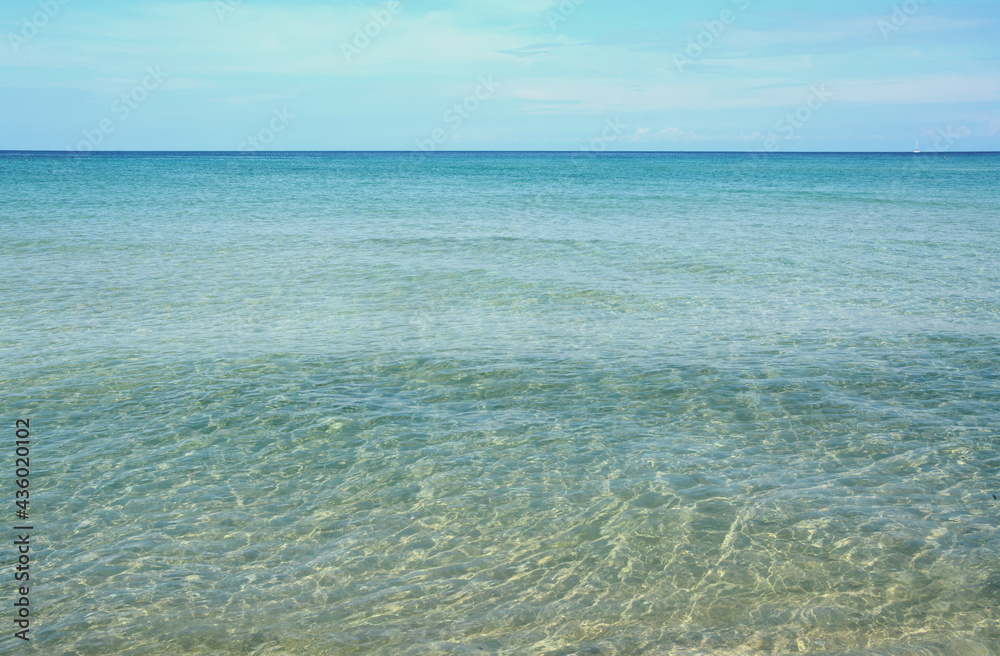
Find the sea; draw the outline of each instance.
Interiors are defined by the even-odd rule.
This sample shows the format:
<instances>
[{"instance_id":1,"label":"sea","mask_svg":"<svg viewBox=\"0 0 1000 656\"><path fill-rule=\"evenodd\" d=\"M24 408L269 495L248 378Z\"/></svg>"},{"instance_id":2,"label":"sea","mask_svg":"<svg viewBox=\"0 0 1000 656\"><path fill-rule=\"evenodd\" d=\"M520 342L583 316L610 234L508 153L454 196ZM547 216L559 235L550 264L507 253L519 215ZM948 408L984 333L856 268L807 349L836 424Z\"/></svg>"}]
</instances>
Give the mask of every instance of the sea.
<instances>
[{"instance_id":1,"label":"sea","mask_svg":"<svg viewBox=\"0 0 1000 656\"><path fill-rule=\"evenodd\" d=\"M1000 154L605 153L1 153L0 173L0 366L2 463L0 653L78 656L743 656L803 654L837 656L997 656L1000 647ZM20 525L30 526L29 641L17 637L22 582L15 581ZM30 421L30 463L15 463L18 419Z\"/></svg>"}]
</instances>

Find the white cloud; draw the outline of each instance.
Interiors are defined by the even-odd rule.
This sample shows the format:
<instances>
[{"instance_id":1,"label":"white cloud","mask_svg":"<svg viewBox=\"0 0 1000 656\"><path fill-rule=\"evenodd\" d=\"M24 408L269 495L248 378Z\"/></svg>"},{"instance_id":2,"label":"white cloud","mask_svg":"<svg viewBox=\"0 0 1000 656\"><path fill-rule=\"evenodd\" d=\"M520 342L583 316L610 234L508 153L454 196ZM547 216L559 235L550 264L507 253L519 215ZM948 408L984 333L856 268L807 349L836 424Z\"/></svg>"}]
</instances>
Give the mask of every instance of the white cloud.
<instances>
[{"instance_id":1,"label":"white cloud","mask_svg":"<svg viewBox=\"0 0 1000 656\"><path fill-rule=\"evenodd\" d=\"M915 76L905 79L844 80L836 82L836 101L843 102L879 104L947 104L1000 101L1000 75L960 76L942 74Z\"/></svg>"},{"instance_id":2,"label":"white cloud","mask_svg":"<svg viewBox=\"0 0 1000 656\"><path fill-rule=\"evenodd\" d=\"M526 113L653 111L684 109L770 108L793 109L808 100L812 84L791 84L780 78L752 78L730 79L721 84L718 79L705 79L698 76L677 76L674 80L646 83L610 78L552 78L533 80L512 80L503 93L524 101L523 109ZM947 104L1000 101L1000 76L959 77L946 75L925 75L902 79L853 79L832 81L814 80L816 86L824 84L833 95L832 102L839 103L898 105L923 104Z\"/></svg>"},{"instance_id":3,"label":"white cloud","mask_svg":"<svg viewBox=\"0 0 1000 656\"><path fill-rule=\"evenodd\" d=\"M457 0L456 7L459 12L466 15L470 14L505 15L533 15L540 14L559 5L560 0Z\"/></svg>"},{"instance_id":4,"label":"white cloud","mask_svg":"<svg viewBox=\"0 0 1000 656\"><path fill-rule=\"evenodd\" d=\"M684 130L674 127L667 127L654 132L649 128L637 128L635 132L631 134L622 136L624 140L635 143L639 143L663 141L689 141L704 140L710 138L695 133L689 130Z\"/></svg>"},{"instance_id":5,"label":"white cloud","mask_svg":"<svg viewBox=\"0 0 1000 656\"><path fill-rule=\"evenodd\" d=\"M637 128L634 133L622 136L624 141L640 144L647 143L726 141L730 142L737 141L762 141L769 136L759 131L749 132L728 132L712 134L698 132L672 126L654 131L645 127Z\"/></svg>"},{"instance_id":6,"label":"white cloud","mask_svg":"<svg viewBox=\"0 0 1000 656\"><path fill-rule=\"evenodd\" d=\"M114 20L82 4L31 44L31 52L10 62L10 69L26 80L46 78L49 85L116 97L146 65L160 65L170 74L163 90L210 89L212 100L236 105L286 97L304 88L338 89L346 76L367 87L364 103L382 102L387 97L434 97L465 92L463 86L480 74L495 74L504 83L497 95L518 100L520 113L536 115L613 113L647 111L774 108L786 112L807 100L811 84L826 83L834 93L834 102L885 105L988 103L1000 102L1000 74L988 69L970 69L963 75L912 71L942 71L941 67L908 65L909 76L898 75L898 67L879 62L860 69L838 60L833 70L821 54L806 54L812 46L820 53L849 50L857 62L869 48L885 47L873 18L803 22L800 29L752 30L734 24L695 66L681 73L672 68L670 42L616 39L583 43L551 32L539 17L558 0L457 0L450 10L428 10L417 0L399 0L404 8L358 56L347 62L341 49L369 21L376 3L347 6L256 3L246 0L220 21L211 2L140 3ZM956 30L972 26L971 22L920 15L906 28ZM683 138L651 128L647 138ZM844 78L844 70L861 70L865 77ZM991 136L998 132L996 120L990 123ZM376 91L369 81L384 85Z\"/></svg>"},{"instance_id":7,"label":"white cloud","mask_svg":"<svg viewBox=\"0 0 1000 656\"><path fill-rule=\"evenodd\" d=\"M402 0L403 10L392 19L350 64L346 61L341 44L352 44L358 32L374 20L370 13L380 5L341 7L322 5L258 5L246 1L220 20L208 2L163 3L137 8L134 14L111 21L94 12L50 27L46 38L33 41L31 54L8 63L27 68L74 69L87 68L108 74L127 74L138 63L158 62L186 75L221 73L257 73L284 75L334 75L371 74L373 68L393 66L387 73L426 72L426 66L516 60L500 51L527 47L534 39L504 31L468 25L457 11L428 11ZM523 1L524 9L541 7L540 0Z\"/></svg>"}]
</instances>

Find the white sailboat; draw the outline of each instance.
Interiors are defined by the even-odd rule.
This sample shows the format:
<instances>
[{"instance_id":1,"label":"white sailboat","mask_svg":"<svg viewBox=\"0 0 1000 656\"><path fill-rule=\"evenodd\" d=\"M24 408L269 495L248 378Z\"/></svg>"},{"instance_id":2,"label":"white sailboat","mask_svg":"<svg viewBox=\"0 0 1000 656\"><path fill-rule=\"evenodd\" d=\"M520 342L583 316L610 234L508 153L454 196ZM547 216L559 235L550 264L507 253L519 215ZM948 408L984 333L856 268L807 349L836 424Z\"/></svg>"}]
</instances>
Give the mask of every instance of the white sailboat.
<instances>
[{"instance_id":1,"label":"white sailboat","mask_svg":"<svg viewBox=\"0 0 1000 656\"><path fill-rule=\"evenodd\" d=\"M921 152L919 149L919 141L917 141L915 146L915 150L913 151L915 154L919 154Z\"/></svg>"}]
</instances>

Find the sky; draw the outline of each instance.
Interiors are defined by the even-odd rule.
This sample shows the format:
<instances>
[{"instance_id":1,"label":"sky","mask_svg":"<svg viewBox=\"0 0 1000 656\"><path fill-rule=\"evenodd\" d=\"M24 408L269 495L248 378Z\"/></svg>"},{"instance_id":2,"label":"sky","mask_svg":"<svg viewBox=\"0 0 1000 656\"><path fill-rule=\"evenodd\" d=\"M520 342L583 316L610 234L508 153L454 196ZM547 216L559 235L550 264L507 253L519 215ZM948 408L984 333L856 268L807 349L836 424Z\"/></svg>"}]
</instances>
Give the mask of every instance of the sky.
<instances>
[{"instance_id":1,"label":"sky","mask_svg":"<svg viewBox=\"0 0 1000 656\"><path fill-rule=\"evenodd\" d=\"M305 0L4 0L0 13L0 150L429 150L886 151L1000 151L1000 3L995 0L840 0L834 3L793 0L447 0L343 1Z\"/></svg>"}]
</instances>

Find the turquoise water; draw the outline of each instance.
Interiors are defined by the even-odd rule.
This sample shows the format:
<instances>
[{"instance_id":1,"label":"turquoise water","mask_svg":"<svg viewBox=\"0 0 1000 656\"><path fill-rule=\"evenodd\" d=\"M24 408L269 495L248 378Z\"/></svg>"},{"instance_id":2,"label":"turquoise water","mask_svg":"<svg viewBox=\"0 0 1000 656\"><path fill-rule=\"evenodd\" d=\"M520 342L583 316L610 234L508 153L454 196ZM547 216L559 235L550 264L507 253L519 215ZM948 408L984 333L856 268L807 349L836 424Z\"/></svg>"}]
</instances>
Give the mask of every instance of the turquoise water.
<instances>
[{"instance_id":1,"label":"turquoise water","mask_svg":"<svg viewBox=\"0 0 1000 656\"><path fill-rule=\"evenodd\" d=\"M87 655L695 655L808 654L981 656L1000 652L1000 382L1000 155L694 155L441 154L422 161L403 155L92 155L4 153L0 182L2 387L9 438L17 416L33 421L33 643L0 638L0 653ZM11 577L3 575L4 616L10 625Z\"/></svg>"}]
</instances>

